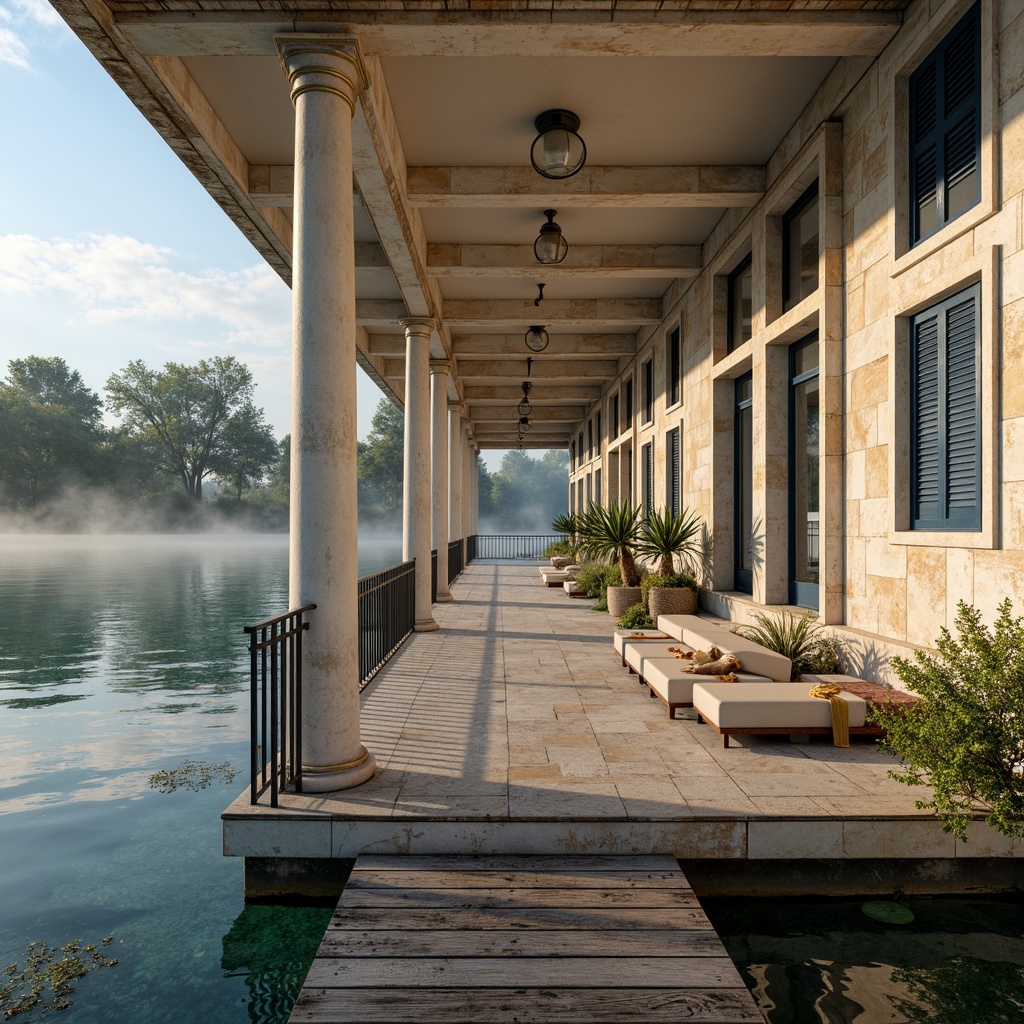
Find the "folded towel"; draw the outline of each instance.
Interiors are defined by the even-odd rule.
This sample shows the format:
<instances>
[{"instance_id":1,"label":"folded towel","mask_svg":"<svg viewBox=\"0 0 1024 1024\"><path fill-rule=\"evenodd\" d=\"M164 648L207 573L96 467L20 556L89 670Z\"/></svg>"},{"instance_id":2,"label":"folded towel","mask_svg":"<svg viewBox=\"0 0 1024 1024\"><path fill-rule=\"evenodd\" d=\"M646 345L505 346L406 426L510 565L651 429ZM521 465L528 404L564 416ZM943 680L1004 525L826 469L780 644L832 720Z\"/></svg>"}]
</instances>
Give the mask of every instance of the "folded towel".
<instances>
[{"instance_id":1,"label":"folded towel","mask_svg":"<svg viewBox=\"0 0 1024 1024\"><path fill-rule=\"evenodd\" d=\"M812 697L829 700L830 706L834 746L839 747L849 747L849 710L847 702L840 695L842 689L838 685L830 683L819 683L812 687L808 694Z\"/></svg>"},{"instance_id":2,"label":"folded towel","mask_svg":"<svg viewBox=\"0 0 1024 1024\"><path fill-rule=\"evenodd\" d=\"M684 673L716 676L733 674L741 670L741 663L733 654L721 655L719 651L719 657L714 660L707 660L698 664L695 658L693 666L682 670Z\"/></svg>"}]
</instances>

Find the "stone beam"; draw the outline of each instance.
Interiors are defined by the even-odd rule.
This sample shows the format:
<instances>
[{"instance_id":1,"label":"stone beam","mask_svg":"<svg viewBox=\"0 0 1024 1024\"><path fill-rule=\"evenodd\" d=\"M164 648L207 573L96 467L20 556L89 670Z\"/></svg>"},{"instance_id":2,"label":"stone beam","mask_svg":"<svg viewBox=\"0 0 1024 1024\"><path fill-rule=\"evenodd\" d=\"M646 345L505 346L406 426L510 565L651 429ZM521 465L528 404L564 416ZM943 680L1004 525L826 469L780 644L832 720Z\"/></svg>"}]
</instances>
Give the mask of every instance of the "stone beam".
<instances>
[{"instance_id":1,"label":"stone beam","mask_svg":"<svg viewBox=\"0 0 1024 1024\"><path fill-rule=\"evenodd\" d=\"M616 326L636 329L644 325L656 326L663 320L661 299L591 299L551 300L545 299L539 307L531 300L447 300L444 304L444 319L450 329L461 329L463 333L476 328L495 327L524 330L530 324L543 324L549 328L558 326L594 330Z\"/></svg>"},{"instance_id":2,"label":"stone beam","mask_svg":"<svg viewBox=\"0 0 1024 1024\"><path fill-rule=\"evenodd\" d=\"M572 245L564 263L543 268L546 280L598 276L622 278L655 278L676 279L696 276L702 268L702 246L668 245ZM430 243L427 252L427 269L430 276L442 278L491 277L537 279L538 265L532 245L490 245Z\"/></svg>"},{"instance_id":3,"label":"stone beam","mask_svg":"<svg viewBox=\"0 0 1024 1024\"><path fill-rule=\"evenodd\" d=\"M617 360L590 360L547 358L536 358L532 366L531 379L536 385L542 382L562 381L572 384L614 379L619 373ZM510 380L520 381L524 379L525 359L503 360L458 359L457 374L464 382L477 384L487 382L498 384L506 383Z\"/></svg>"},{"instance_id":4,"label":"stone beam","mask_svg":"<svg viewBox=\"0 0 1024 1024\"><path fill-rule=\"evenodd\" d=\"M560 209L585 207L644 208L753 206L765 191L765 168L761 166L609 166L586 166L573 177L554 182L539 175L529 167L411 167L408 171L408 196L410 205L418 207L525 208L551 205Z\"/></svg>"},{"instance_id":5,"label":"stone beam","mask_svg":"<svg viewBox=\"0 0 1024 1024\"><path fill-rule=\"evenodd\" d=\"M568 448L573 432L541 432L534 430L527 432L520 446L516 430L505 430L498 432L485 434L476 438L479 447L491 449L512 449L520 447L527 449Z\"/></svg>"},{"instance_id":6,"label":"stone beam","mask_svg":"<svg viewBox=\"0 0 1024 1024\"><path fill-rule=\"evenodd\" d=\"M558 357L572 356L580 358L604 358L636 355L636 336L631 333L615 334L564 334L553 340L558 342ZM485 334L453 337L453 351L456 356L482 359L503 358L510 356L528 356L532 354L526 347L523 333L510 334Z\"/></svg>"},{"instance_id":7,"label":"stone beam","mask_svg":"<svg viewBox=\"0 0 1024 1024\"><path fill-rule=\"evenodd\" d=\"M365 327L394 327L401 319L409 316L405 302L398 300L357 299L356 304L356 321L358 326Z\"/></svg>"},{"instance_id":8,"label":"stone beam","mask_svg":"<svg viewBox=\"0 0 1024 1024\"><path fill-rule=\"evenodd\" d=\"M633 0L628 9L610 0L592 4L589 9L559 10L552 3L531 11L474 0L474 10L403 10L401 3L382 3L379 9L329 11L322 5L308 13L261 10L261 0L241 0L226 10L143 11L118 13L117 24L141 52L148 55L207 56L274 56L273 34L294 31L298 22L304 31L350 32L358 37L365 53L376 57L449 56L528 57L630 56L639 57L720 57L743 56L876 57L902 25L901 12L859 9L805 10L687 10L665 7L657 0Z\"/></svg>"},{"instance_id":9,"label":"stone beam","mask_svg":"<svg viewBox=\"0 0 1024 1024\"><path fill-rule=\"evenodd\" d=\"M562 406L558 407L534 407L529 416L530 421L536 424L566 424L575 425L584 419L588 410L588 406ZM469 406L469 418L482 430L481 424L510 424L514 427L520 416L514 404L506 407L481 406L483 407Z\"/></svg>"},{"instance_id":10,"label":"stone beam","mask_svg":"<svg viewBox=\"0 0 1024 1024\"><path fill-rule=\"evenodd\" d=\"M556 389L543 387L531 389L529 400L535 408L547 405L560 405L566 403L582 403L588 407L601 397L601 386L567 385ZM521 386L468 384L464 389L466 402L476 408L487 405L507 405L511 403L517 404L522 397Z\"/></svg>"}]
</instances>

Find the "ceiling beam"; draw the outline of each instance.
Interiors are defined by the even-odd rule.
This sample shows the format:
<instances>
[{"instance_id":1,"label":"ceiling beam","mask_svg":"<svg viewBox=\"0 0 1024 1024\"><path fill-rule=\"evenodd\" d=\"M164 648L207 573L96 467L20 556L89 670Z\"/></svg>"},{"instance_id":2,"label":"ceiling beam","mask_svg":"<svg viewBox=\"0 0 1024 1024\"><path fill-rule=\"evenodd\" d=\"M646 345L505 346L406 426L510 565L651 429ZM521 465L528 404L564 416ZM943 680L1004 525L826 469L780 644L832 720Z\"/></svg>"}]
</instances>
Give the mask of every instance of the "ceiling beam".
<instances>
[{"instance_id":1,"label":"ceiling beam","mask_svg":"<svg viewBox=\"0 0 1024 1024\"><path fill-rule=\"evenodd\" d=\"M533 408L528 418L533 424L568 424L574 426L583 420L587 412L587 406L562 406L550 408ZM480 424L502 423L515 425L521 416L514 405L507 408L486 406L478 407L469 405L469 418L481 429Z\"/></svg>"},{"instance_id":2,"label":"ceiling beam","mask_svg":"<svg viewBox=\"0 0 1024 1024\"><path fill-rule=\"evenodd\" d=\"M580 385L565 385L557 388L541 387L531 389L529 399L534 408L546 405L560 405L566 403L582 403L588 407L601 396L601 384L592 386ZM467 403L476 408L491 404L502 405L517 403L522 397L522 389L518 386L468 384L465 388L465 398Z\"/></svg>"},{"instance_id":3,"label":"ceiling beam","mask_svg":"<svg viewBox=\"0 0 1024 1024\"><path fill-rule=\"evenodd\" d=\"M523 442L518 442L516 431L504 431L496 433L489 433L476 439L479 448L492 450L497 449L568 449L572 434L566 434L550 432L540 433L536 431L531 431L524 435Z\"/></svg>"},{"instance_id":4,"label":"ceiling beam","mask_svg":"<svg viewBox=\"0 0 1024 1024\"><path fill-rule=\"evenodd\" d=\"M357 326L366 327L394 327L402 318L410 316L405 302L401 300L356 299L356 320Z\"/></svg>"},{"instance_id":5,"label":"ceiling beam","mask_svg":"<svg viewBox=\"0 0 1024 1024\"><path fill-rule=\"evenodd\" d=\"M576 384L614 379L618 374L618 360L596 360L554 359L546 358L534 360L531 377L535 385L557 381L569 384ZM506 384L510 380L522 380L525 360L487 360L457 359L457 370L459 377L469 385L484 383ZM401 363L404 374L404 359Z\"/></svg>"},{"instance_id":6,"label":"ceiling beam","mask_svg":"<svg viewBox=\"0 0 1024 1024\"><path fill-rule=\"evenodd\" d=\"M598 330L614 326L636 329L642 326L659 324L662 319L662 304L660 299L584 299L551 300L546 299L539 308L532 300L446 300L444 304L444 319L450 329L465 331L489 327L499 327L524 330L529 325L542 324L548 327L572 327L585 330Z\"/></svg>"},{"instance_id":7,"label":"ceiling beam","mask_svg":"<svg viewBox=\"0 0 1024 1024\"><path fill-rule=\"evenodd\" d=\"M766 175L764 166L587 166L572 177L554 182L539 175L530 167L409 167L408 172L408 201L413 207L528 208L548 205L559 208L604 207L616 208L745 207L756 204L765 191Z\"/></svg>"},{"instance_id":8,"label":"ceiling beam","mask_svg":"<svg viewBox=\"0 0 1024 1024\"><path fill-rule=\"evenodd\" d=\"M702 246L693 245L572 245L563 264L542 266L546 280L583 277L651 278L677 279L697 276L702 268ZM493 245L432 243L428 245L427 272L437 278L519 278L535 280L541 268L531 245Z\"/></svg>"},{"instance_id":9,"label":"ceiling beam","mask_svg":"<svg viewBox=\"0 0 1024 1024\"><path fill-rule=\"evenodd\" d=\"M629 9L611 0L591 4L589 9L557 10L552 3L536 10L508 9L508 0L493 5L484 0L474 0L474 10L402 9L399 2L368 10L317 8L308 12L263 10L261 0L237 0L230 9L127 12L117 14L117 24L140 51L148 55L207 56L276 56L272 36L284 32L350 32L358 37L365 53L378 57L449 56L528 57L634 56L657 57L801 56L806 57L877 56L903 23L900 10L831 9L827 10L686 10L663 7L660 0L633 0Z\"/></svg>"},{"instance_id":10,"label":"ceiling beam","mask_svg":"<svg viewBox=\"0 0 1024 1024\"><path fill-rule=\"evenodd\" d=\"M561 357L571 355L577 358L603 358L636 355L636 335L628 333L616 334L564 334L553 339L546 354ZM485 334L453 337L453 351L456 356L484 359L520 356L524 358L533 354L525 345L523 333L510 334Z\"/></svg>"}]
</instances>

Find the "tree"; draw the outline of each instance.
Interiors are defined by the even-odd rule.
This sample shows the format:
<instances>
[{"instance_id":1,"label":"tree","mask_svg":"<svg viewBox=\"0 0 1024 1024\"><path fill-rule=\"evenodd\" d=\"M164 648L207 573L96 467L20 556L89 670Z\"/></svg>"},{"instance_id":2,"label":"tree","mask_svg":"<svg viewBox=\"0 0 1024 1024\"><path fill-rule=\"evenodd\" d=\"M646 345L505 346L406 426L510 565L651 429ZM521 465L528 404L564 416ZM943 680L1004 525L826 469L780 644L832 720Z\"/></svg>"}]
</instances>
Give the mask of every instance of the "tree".
<instances>
[{"instance_id":1,"label":"tree","mask_svg":"<svg viewBox=\"0 0 1024 1024\"><path fill-rule=\"evenodd\" d=\"M202 360L193 367L167 362L162 372L149 369L142 360L133 360L123 372L111 375L106 384L111 410L125 416L126 426L135 431L156 438L162 447L167 468L179 478L188 496L197 501L201 500L203 478L217 466L223 467L230 441L228 426L234 415L251 403L253 384L250 370L232 356Z\"/></svg>"},{"instance_id":2,"label":"tree","mask_svg":"<svg viewBox=\"0 0 1024 1024\"><path fill-rule=\"evenodd\" d=\"M1024 837L1024 681L1024 619L1011 617L1012 605L1008 598L1000 603L993 633L982 624L980 611L960 601L955 621L957 640L944 627L937 642L937 655L917 650L913 661L896 656L891 662L900 680L921 698L911 709L887 702L876 709L873 717L888 731L883 746L901 759L901 769L889 773L899 781L911 786L931 785L933 799L916 802L919 808L932 809L943 822L943 829L964 840L978 800L990 809L985 821L1006 836Z\"/></svg>"},{"instance_id":3,"label":"tree","mask_svg":"<svg viewBox=\"0 0 1024 1024\"><path fill-rule=\"evenodd\" d=\"M371 432L358 455L358 476L361 493L369 499L370 511L390 520L401 516L404 485L404 414L387 399L381 399L371 422Z\"/></svg>"},{"instance_id":4,"label":"tree","mask_svg":"<svg viewBox=\"0 0 1024 1024\"><path fill-rule=\"evenodd\" d=\"M286 507L290 504L290 497L291 435L289 434L282 439L278 447L278 457L269 474L268 489L272 500Z\"/></svg>"},{"instance_id":5,"label":"tree","mask_svg":"<svg viewBox=\"0 0 1024 1024\"><path fill-rule=\"evenodd\" d=\"M251 402L247 402L229 418L223 430L221 450L211 462L211 467L219 477L230 482L237 498L241 500L244 489L260 481L280 456L280 449L271 427L266 423L262 409L257 409Z\"/></svg>"},{"instance_id":6,"label":"tree","mask_svg":"<svg viewBox=\"0 0 1024 1024\"><path fill-rule=\"evenodd\" d=\"M88 389L77 371L71 371L62 358L33 356L9 361L7 379L0 382L0 428L4 457L0 462L0 480L12 505L34 507L70 482L94 480L102 475L104 433L101 422L101 403L98 395Z\"/></svg>"}]
</instances>

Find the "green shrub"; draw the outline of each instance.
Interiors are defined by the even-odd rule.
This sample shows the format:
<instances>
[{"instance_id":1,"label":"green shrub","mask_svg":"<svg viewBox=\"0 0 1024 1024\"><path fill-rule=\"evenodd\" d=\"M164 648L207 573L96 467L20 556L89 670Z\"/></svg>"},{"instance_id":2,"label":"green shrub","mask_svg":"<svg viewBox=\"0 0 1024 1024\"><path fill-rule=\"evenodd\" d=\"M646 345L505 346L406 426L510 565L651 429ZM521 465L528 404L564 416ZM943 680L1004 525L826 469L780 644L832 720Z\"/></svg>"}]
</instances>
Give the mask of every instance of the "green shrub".
<instances>
[{"instance_id":1,"label":"green shrub","mask_svg":"<svg viewBox=\"0 0 1024 1024\"><path fill-rule=\"evenodd\" d=\"M834 674L839 672L840 657L833 640L829 637L822 637L815 641L809 654L805 657L803 671L816 674Z\"/></svg>"},{"instance_id":2,"label":"green shrub","mask_svg":"<svg viewBox=\"0 0 1024 1024\"><path fill-rule=\"evenodd\" d=\"M896 657L891 660L900 681L921 698L910 711L888 703L876 709L874 717L888 732L882 747L901 760L901 769L889 775L910 786L931 785L933 798L916 802L919 808L933 810L942 822L944 830L963 840L977 800L988 805L987 823L1005 836L1024 837L1024 657L1024 619L1011 617L1012 605L1009 598L1000 604L993 634L982 624L980 611L960 601L955 621L956 639L943 627L936 643L938 654L917 651L913 660Z\"/></svg>"},{"instance_id":3,"label":"green shrub","mask_svg":"<svg viewBox=\"0 0 1024 1024\"><path fill-rule=\"evenodd\" d=\"M653 628L654 624L649 615L647 609L644 604L639 603L628 608L618 620L618 624L620 628L636 629Z\"/></svg>"},{"instance_id":4,"label":"green shrub","mask_svg":"<svg viewBox=\"0 0 1024 1024\"><path fill-rule=\"evenodd\" d=\"M799 681L803 673L812 671L811 666L822 642L827 642L821 627L817 624L814 616L808 614L798 618L790 612L782 612L777 618L760 612L755 614L756 625L738 625L732 629L737 635L753 641L770 650L788 657L792 663L791 681Z\"/></svg>"},{"instance_id":5,"label":"green shrub","mask_svg":"<svg viewBox=\"0 0 1024 1024\"><path fill-rule=\"evenodd\" d=\"M545 549L543 557L548 558L555 556L563 556L574 557L574 550L569 541L555 541Z\"/></svg>"},{"instance_id":6,"label":"green shrub","mask_svg":"<svg viewBox=\"0 0 1024 1024\"><path fill-rule=\"evenodd\" d=\"M581 564L575 575L577 583L584 589L588 596L600 600L606 600L607 586L621 586L621 574L618 566L596 561L586 561Z\"/></svg>"}]
</instances>

